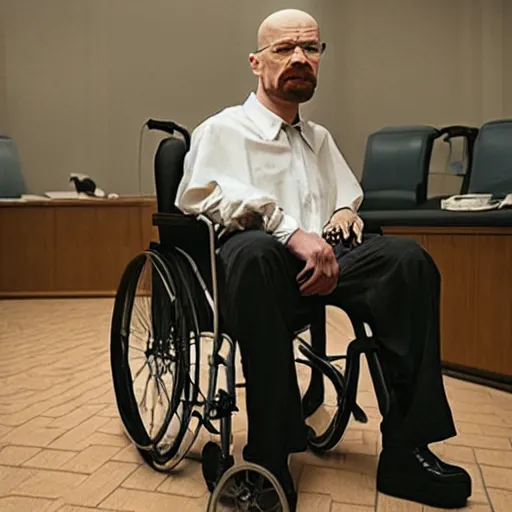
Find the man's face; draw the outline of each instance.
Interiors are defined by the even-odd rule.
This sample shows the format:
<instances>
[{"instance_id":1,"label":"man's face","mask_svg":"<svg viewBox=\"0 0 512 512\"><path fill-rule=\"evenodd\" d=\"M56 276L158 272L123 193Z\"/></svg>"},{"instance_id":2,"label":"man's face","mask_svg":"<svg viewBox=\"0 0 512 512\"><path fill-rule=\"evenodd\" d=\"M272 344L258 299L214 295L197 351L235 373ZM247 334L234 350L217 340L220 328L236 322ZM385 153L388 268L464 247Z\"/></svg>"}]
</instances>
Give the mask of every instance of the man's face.
<instances>
[{"instance_id":1,"label":"man's face","mask_svg":"<svg viewBox=\"0 0 512 512\"><path fill-rule=\"evenodd\" d=\"M263 50L251 55L251 62L254 72L260 78L262 87L268 96L288 102L295 103L302 103L310 100L313 96L316 88L320 56L323 50L319 41L319 32L316 24L301 24L297 26L271 28L265 36Z\"/></svg>"}]
</instances>

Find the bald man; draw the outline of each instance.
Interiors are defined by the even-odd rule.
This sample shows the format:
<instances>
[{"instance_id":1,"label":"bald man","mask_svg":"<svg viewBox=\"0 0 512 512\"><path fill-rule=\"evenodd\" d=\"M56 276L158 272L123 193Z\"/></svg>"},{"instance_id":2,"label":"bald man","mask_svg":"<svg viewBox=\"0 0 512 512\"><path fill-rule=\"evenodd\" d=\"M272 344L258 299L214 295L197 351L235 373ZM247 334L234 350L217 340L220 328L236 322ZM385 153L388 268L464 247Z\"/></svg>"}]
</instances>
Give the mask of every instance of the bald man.
<instances>
[{"instance_id":1,"label":"bald man","mask_svg":"<svg viewBox=\"0 0 512 512\"><path fill-rule=\"evenodd\" d=\"M392 395L391 411L381 424L383 446L377 473L377 487L380 492L442 508L462 507L471 493L471 480L465 470L443 463L427 446L456 435L441 376L439 338L440 275L431 257L414 241L396 237L363 234L363 224L357 212L363 197L361 188L327 129L300 116L299 105L311 99L315 92L320 61L325 48L316 21L304 11L284 10L267 17L258 31L258 48L248 59L258 82L256 94L251 93L243 105L229 107L203 122L194 132L176 205L186 213L205 214L221 227L220 259L226 274L225 293L221 300L222 316L239 343L247 389L248 441L244 451L244 459L266 466L279 478L294 510L296 495L288 466L289 454L306 450L307 444L292 347L293 332L298 328L298 316L318 303L334 305L368 322L382 346L382 360ZM339 228L345 237L353 236L353 244L330 245L321 237L326 226Z\"/></svg>"}]
</instances>

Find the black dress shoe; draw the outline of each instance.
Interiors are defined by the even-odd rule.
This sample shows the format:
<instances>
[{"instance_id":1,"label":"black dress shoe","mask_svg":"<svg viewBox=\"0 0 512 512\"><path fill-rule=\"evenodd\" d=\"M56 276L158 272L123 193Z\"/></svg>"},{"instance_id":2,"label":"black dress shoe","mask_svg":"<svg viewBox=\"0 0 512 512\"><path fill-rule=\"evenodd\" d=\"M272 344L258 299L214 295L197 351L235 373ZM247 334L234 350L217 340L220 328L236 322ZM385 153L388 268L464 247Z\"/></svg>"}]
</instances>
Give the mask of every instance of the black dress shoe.
<instances>
[{"instance_id":1,"label":"black dress shoe","mask_svg":"<svg viewBox=\"0 0 512 512\"><path fill-rule=\"evenodd\" d=\"M436 456L426 447L411 450L385 449L380 456L377 474L377 491L398 498L409 500L424 504L432 507L449 509L465 507L472 491L470 475L462 468L445 463Z\"/></svg>"}]
</instances>

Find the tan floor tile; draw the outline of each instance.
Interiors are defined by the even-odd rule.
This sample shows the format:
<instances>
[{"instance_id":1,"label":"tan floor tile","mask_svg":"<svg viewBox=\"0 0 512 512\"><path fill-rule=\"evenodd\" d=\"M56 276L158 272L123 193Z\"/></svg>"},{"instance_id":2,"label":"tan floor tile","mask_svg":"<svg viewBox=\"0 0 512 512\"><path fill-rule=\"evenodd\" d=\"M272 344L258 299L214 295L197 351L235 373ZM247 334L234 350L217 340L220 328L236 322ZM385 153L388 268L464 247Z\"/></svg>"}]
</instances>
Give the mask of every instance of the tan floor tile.
<instances>
[{"instance_id":1,"label":"tan floor tile","mask_svg":"<svg viewBox=\"0 0 512 512\"><path fill-rule=\"evenodd\" d=\"M49 409L42 414L44 416L53 417L57 418L65 416L71 413L80 407L80 404L75 401L71 401L64 404L53 407Z\"/></svg>"},{"instance_id":2,"label":"tan floor tile","mask_svg":"<svg viewBox=\"0 0 512 512\"><path fill-rule=\"evenodd\" d=\"M78 454L73 453L74 457L65 463L61 468L63 470L73 472L92 473L100 468L105 463L113 457L120 450L116 447L104 446L90 446Z\"/></svg>"},{"instance_id":3,"label":"tan floor tile","mask_svg":"<svg viewBox=\"0 0 512 512\"><path fill-rule=\"evenodd\" d=\"M422 512L423 506L420 504L411 501L399 499L386 495L379 493L377 500L377 512Z\"/></svg>"},{"instance_id":4,"label":"tan floor tile","mask_svg":"<svg viewBox=\"0 0 512 512\"><path fill-rule=\"evenodd\" d=\"M308 512L312 511L319 512L331 512L332 499L327 495L315 494L303 493L299 493L298 497L297 508L297 512Z\"/></svg>"},{"instance_id":5,"label":"tan floor tile","mask_svg":"<svg viewBox=\"0 0 512 512\"><path fill-rule=\"evenodd\" d=\"M488 405L492 398L489 392L486 388L482 388L479 390L475 388L473 389L460 389L448 387L446 391L448 398L450 402L454 401L461 403L470 403L474 405Z\"/></svg>"},{"instance_id":6,"label":"tan floor tile","mask_svg":"<svg viewBox=\"0 0 512 512\"><path fill-rule=\"evenodd\" d=\"M159 492L194 498L202 497L208 490L202 474L201 464L193 461L189 461L178 467L177 473L169 476L160 484L156 490Z\"/></svg>"},{"instance_id":7,"label":"tan floor tile","mask_svg":"<svg viewBox=\"0 0 512 512\"><path fill-rule=\"evenodd\" d=\"M376 477L378 458L377 456L355 453L340 454L333 451L320 455L315 454L310 451L294 455L301 464L306 465L346 470L351 472L362 473L374 478Z\"/></svg>"},{"instance_id":8,"label":"tan floor tile","mask_svg":"<svg viewBox=\"0 0 512 512\"><path fill-rule=\"evenodd\" d=\"M354 505L352 504L345 504L341 503L333 502L331 512L372 512L375 510L374 507Z\"/></svg>"},{"instance_id":9,"label":"tan floor tile","mask_svg":"<svg viewBox=\"0 0 512 512\"><path fill-rule=\"evenodd\" d=\"M493 406L494 405L500 409L504 409L512 412L512 399L510 394L503 392L502 394L498 394L493 390L492 394L491 392Z\"/></svg>"},{"instance_id":10,"label":"tan floor tile","mask_svg":"<svg viewBox=\"0 0 512 512\"><path fill-rule=\"evenodd\" d=\"M12 489L11 493L21 495L56 499L73 490L73 491L85 480L86 476L74 473L69 473L60 471L44 470L35 470L33 475Z\"/></svg>"},{"instance_id":11,"label":"tan floor tile","mask_svg":"<svg viewBox=\"0 0 512 512\"><path fill-rule=\"evenodd\" d=\"M65 415L56 419L49 424L50 427L56 427L65 429L69 430L79 425L89 418L93 416L105 406L97 405L86 405L81 407L80 407Z\"/></svg>"},{"instance_id":12,"label":"tan floor tile","mask_svg":"<svg viewBox=\"0 0 512 512\"><path fill-rule=\"evenodd\" d=\"M458 433L463 434L483 434L482 428L485 428L486 434L489 426L482 427L481 425L474 423L469 423L457 421L456 426Z\"/></svg>"},{"instance_id":13,"label":"tan floor tile","mask_svg":"<svg viewBox=\"0 0 512 512\"><path fill-rule=\"evenodd\" d=\"M450 510L457 512L461 510L471 512L492 512L490 505L478 503L470 502L469 500L467 506L462 509L444 509L428 507L423 507L423 512L447 512Z\"/></svg>"},{"instance_id":14,"label":"tan floor tile","mask_svg":"<svg viewBox=\"0 0 512 512\"><path fill-rule=\"evenodd\" d=\"M85 444L90 445L96 445L109 446L114 447L123 448L129 445L130 441L124 434L120 435L109 434L102 432L95 432L82 442Z\"/></svg>"},{"instance_id":15,"label":"tan floor tile","mask_svg":"<svg viewBox=\"0 0 512 512\"><path fill-rule=\"evenodd\" d=\"M483 503L487 504L488 500L485 491L484 486L479 467L475 464L461 463L462 467L467 470L470 475L472 482L472 492L471 501L475 503Z\"/></svg>"},{"instance_id":16,"label":"tan floor tile","mask_svg":"<svg viewBox=\"0 0 512 512\"><path fill-rule=\"evenodd\" d=\"M34 447L14 446L7 446L0 450L0 462L5 465L20 465L24 462L31 458L42 449Z\"/></svg>"},{"instance_id":17,"label":"tan floor tile","mask_svg":"<svg viewBox=\"0 0 512 512\"><path fill-rule=\"evenodd\" d=\"M480 465L495 466L512 468L512 452L503 451L497 450L493 450L475 449L475 453L477 461Z\"/></svg>"},{"instance_id":18,"label":"tan floor tile","mask_svg":"<svg viewBox=\"0 0 512 512\"><path fill-rule=\"evenodd\" d=\"M497 437L491 437L484 435L464 434L460 434L446 441L447 444L477 448L499 449L510 450L511 446L508 439Z\"/></svg>"},{"instance_id":19,"label":"tan floor tile","mask_svg":"<svg viewBox=\"0 0 512 512\"><path fill-rule=\"evenodd\" d=\"M25 462L23 465L27 467L46 469L59 469L69 460L76 456L77 452L47 449L43 449L33 457Z\"/></svg>"},{"instance_id":20,"label":"tan floor tile","mask_svg":"<svg viewBox=\"0 0 512 512\"><path fill-rule=\"evenodd\" d=\"M33 418L26 423L13 429L1 439L9 444L23 446L42 447L47 447L55 440L65 433L65 429L52 428L48 428L46 418L36 417L38 418Z\"/></svg>"},{"instance_id":21,"label":"tan floor tile","mask_svg":"<svg viewBox=\"0 0 512 512\"><path fill-rule=\"evenodd\" d=\"M494 489L490 488L492 489L488 489L488 494L495 512L510 512L512 509L512 492L498 489Z\"/></svg>"},{"instance_id":22,"label":"tan floor tile","mask_svg":"<svg viewBox=\"0 0 512 512\"><path fill-rule=\"evenodd\" d=\"M94 399L90 400L90 402L88 403L95 404L108 405L115 404L115 395L111 387L108 390L101 395Z\"/></svg>"},{"instance_id":23,"label":"tan floor tile","mask_svg":"<svg viewBox=\"0 0 512 512\"><path fill-rule=\"evenodd\" d=\"M122 483L122 487L141 490L155 491L159 486L168 476L164 473L156 471L147 465L142 465Z\"/></svg>"},{"instance_id":24,"label":"tan floor tile","mask_svg":"<svg viewBox=\"0 0 512 512\"><path fill-rule=\"evenodd\" d=\"M3 436L5 436L10 430L11 432L12 428L1 424L1 416L0 418L0 441Z\"/></svg>"},{"instance_id":25,"label":"tan floor tile","mask_svg":"<svg viewBox=\"0 0 512 512\"><path fill-rule=\"evenodd\" d=\"M74 450L78 451L82 450L95 443L88 442L88 438L99 428L108 422L108 419L101 417L95 416L90 418L81 424L70 430L49 445L50 448Z\"/></svg>"},{"instance_id":26,"label":"tan floor tile","mask_svg":"<svg viewBox=\"0 0 512 512\"><path fill-rule=\"evenodd\" d=\"M113 509L98 508L96 507L94 508L71 505L66 504L64 505L54 511L52 510L47 511L49 512L113 512Z\"/></svg>"},{"instance_id":27,"label":"tan floor tile","mask_svg":"<svg viewBox=\"0 0 512 512\"><path fill-rule=\"evenodd\" d=\"M481 414L465 412L465 413L458 412L454 406L454 411L453 415L456 422L462 422L473 423L478 424L482 426L487 425L503 426L507 426L503 420L498 414L494 413L481 413ZM472 407L473 411L476 408ZM479 405L478 410L481 409Z\"/></svg>"},{"instance_id":28,"label":"tan floor tile","mask_svg":"<svg viewBox=\"0 0 512 512\"><path fill-rule=\"evenodd\" d=\"M377 432L361 430L357 430L356 428L348 428L341 441L332 451L334 453L356 453L376 456L378 452L378 445L377 441L380 436Z\"/></svg>"},{"instance_id":29,"label":"tan floor tile","mask_svg":"<svg viewBox=\"0 0 512 512\"><path fill-rule=\"evenodd\" d=\"M0 499L0 510L20 512L75 512L176 510L186 512L204 512L208 496L199 465L191 473L188 464L180 466L171 478L150 469L124 435L111 385L108 345L108 330L113 300L92 300L38 301L0 301L0 318L15 319L24 333L21 344L14 346L0 333L0 465L0 496L13 492L15 487L27 488L34 496L11 495ZM495 512L512 511L512 493L509 485L512 460L512 395L463 381L444 377L459 433L456 438L431 446L442 459L464 466L472 474L474 493L466 510L474 512L491 512L482 480L483 474ZM365 426L352 420L344 439L334 451L321 457L308 452L292 457L292 469L300 490L299 511L329 509L333 512L369 512L373 510L375 494L375 478L380 442L379 424L381 419L366 365L362 363L358 400L371 420ZM343 353L351 333L343 313L334 309L328 317L328 342L330 353ZM88 479L69 491L69 504L63 498L52 501L59 491L49 476L56 474ZM235 453L238 457L246 437L246 421L242 393L239 399L243 409L234 419ZM394 511L407 510L417 504L379 497L380 505ZM55 337L65 324L71 342L55 344ZM59 469L41 471L25 465L35 461L42 467ZM24 360L20 361L19 350L23 350ZM64 488L71 486L72 481L64 482ZM423 512L435 511L423 506ZM89 320L92 316L96 319L92 326ZM32 320L26 324L27 313ZM493 485L508 489L494 489Z\"/></svg>"},{"instance_id":30,"label":"tan floor tile","mask_svg":"<svg viewBox=\"0 0 512 512\"><path fill-rule=\"evenodd\" d=\"M136 448L131 444L125 448L121 450L115 455L112 458L113 461L127 462L131 462L141 464L145 462L142 457Z\"/></svg>"},{"instance_id":31,"label":"tan floor tile","mask_svg":"<svg viewBox=\"0 0 512 512\"><path fill-rule=\"evenodd\" d=\"M0 510L3 512L45 512L52 505L53 501L48 499L27 497L11 496L0 497Z\"/></svg>"},{"instance_id":32,"label":"tan floor tile","mask_svg":"<svg viewBox=\"0 0 512 512\"><path fill-rule=\"evenodd\" d=\"M0 495L4 495L8 494L18 485L31 477L35 474L35 471L23 468L0 466Z\"/></svg>"},{"instance_id":33,"label":"tan floor tile","mask_svg":"<svg viewBox=\"0 0 512 512\"><path fill-rule=\"evenodd\" d=\"M111 508L117 511L136 512L156 512L169 511L192 512L193 507L197 508L196 501L189 498L160 493L120 488L116 490L101 503L101 507L107 508ZM203 504L202 511L206 510Z\"/></svg>"},{"instance_id":34,"label":"tan floor tile","mask_svg":"<svg viewBox=\"0 0 512 512\"><path fill-rule=\"evenodd\" d=\"M110 405L112 406L108 406L100 412L99 411L98 416L112 418L118 419L119 417L119 412L116 405Z\"/></svg>"},{"instance_id":35,"label":"tan floor tile","mask_svg":"<svg viewBox=\"0 0 512 512\"><path fill-rule=\"evenodd\" d=\"M137 467L133 464L117 462L109 462L104 465L96 472L84 480L82 484L69 493L64 496L66 503L85 506L97 506L121 484Z\"/></svg>"},{"instance_id":36,"label":"tan floor tile","mask_svg":"<svg viewBox=\"0 0 512 512\"><path fill-rule=\"evenodd\" d=\"M486 426L482 428L484 435L500 437L512 438L512 426L508 427L504 426L503 427L497 426Z\"/></svg>"},{"instance_id":37,"label":"tan floor tile","mask_svg":"<svg viewBox=\"0 0 512 512\"><path fill-rule=\"evenodd\" d=\"M98 433L99 432L116 435L120 435L124 436L125 432L121 420L118 418L113 418L107 423L98 429Z\"/></svg>"},{"instance_id":38,"label":"tan floor tile","mask_svg":"<svg viewBox=\"0 0 512 512\"><path fill-rule=\"evenodd\" d=\"M512 491L512 469L508 468L497 467L489 466L482 465L481 468L483 477L486 487L490 488L489 487Z\"/></svg>"},{"instance_id":39,"label":"tan floor tile","mask_svg":"<svg viewBox=\"0 0 512 512\"><path fill-rule=\"evenodd\" d=\"M447 462L457 463L466 462L471 463L475 463L476 461L473 449L468 447L452 445L445 443L438 443L430 446L433 452L435 452L439 457Z\"/></svg>"},{"instance_id":40,"label":"tan floor tile","mask_svg":"<svg viewBox=\"0 0 512 512\"><path fill-rule=\"evenodd\" d=\"M373 505L375 501L375 479L365 474L329 468L324 468L309 466L304 466L298 488L300 492L330 495L333 501L363 505Z\"/></svg>"}]
</instances>

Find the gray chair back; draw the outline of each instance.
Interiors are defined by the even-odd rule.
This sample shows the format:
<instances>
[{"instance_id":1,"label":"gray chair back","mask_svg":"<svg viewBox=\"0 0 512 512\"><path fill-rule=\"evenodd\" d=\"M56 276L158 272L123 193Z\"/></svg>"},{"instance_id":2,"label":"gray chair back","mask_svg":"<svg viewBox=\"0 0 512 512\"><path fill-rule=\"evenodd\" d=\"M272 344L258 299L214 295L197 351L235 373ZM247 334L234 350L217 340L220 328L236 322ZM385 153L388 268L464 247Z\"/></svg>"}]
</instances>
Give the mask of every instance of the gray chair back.
<instances>
[{"instance_id":1,"label":"gray chair back","mask_svg":"<svg viewBox=\"0 0 512 512\"><path fill-rule=\"evenodd\" d=\"M476 139L474 152L473 165L468 191L469 194L482 193L489 193L499 195L512 193L512 118L487 122L482 126Z\"/></svg>"},{"instance_id":2,"label":"gray chair back","mask_svg":"<svg viewBox=\"0 0 512 512\"><path fill-rule=\"evenodd\" d=\"M21 195L26 193L26 187L22 172L20 161L16 146L12 138L0 135L0 198L12 199L21 197Z\"/></svg>"},{"instance_id":3,"label":"gray chair back","mask_svg":"<svg viewBox=\"0 0 512 512\"><path fill-rule=\"evenodd\" d=\"M410 209L425 201L427 196L428 176L434 141L439 136L439 132L436 128L429 126L397 126L395 127L386 127L370 135L367 142L361 183L365 196L361 209L370 210Z\"/></svg>"}]
</instances>

